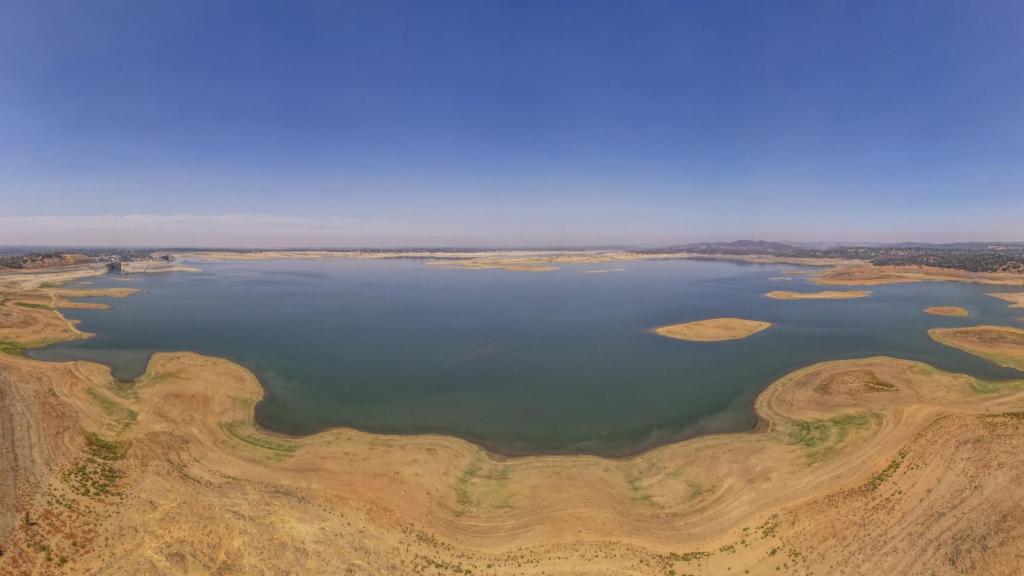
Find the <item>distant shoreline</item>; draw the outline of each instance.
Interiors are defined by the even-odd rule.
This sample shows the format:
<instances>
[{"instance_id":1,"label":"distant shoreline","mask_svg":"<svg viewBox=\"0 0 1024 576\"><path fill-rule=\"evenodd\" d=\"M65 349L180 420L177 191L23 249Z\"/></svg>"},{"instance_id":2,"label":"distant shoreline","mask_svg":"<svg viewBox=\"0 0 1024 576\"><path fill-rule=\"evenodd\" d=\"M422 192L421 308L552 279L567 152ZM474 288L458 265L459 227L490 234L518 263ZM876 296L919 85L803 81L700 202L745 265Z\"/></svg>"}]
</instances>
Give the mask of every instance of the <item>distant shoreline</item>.
<instances>
[{"instance_id":1,"label":"distant shoreline","mask_svg":"<svg viewBox=\"0 0 1024 576\"><path fill-rule=\"evenodd\" d=\"M425 258L442 260L491 259L524 259L542 262L571 262L575 259L628 260L689 258L799 264L815 266L826 265L874 269L901 270L905 273L923 270L935 275L954 276L975 276L1024 275L1024 242L967 242L948 244L907 243L903 244L796 244L742 240L731 242L694 243L660 248L643 248L619 246L502 248L480 247L420 247L380 248L362 247L340 248L212 248L190 247L110 248L84 247L80 248L10 247L0 250L0 270L19 268L43 268L56 265L91 262L124 262L179 255L203 259L304 258L342 257L359 258ZM869 278L847 278L851 281L866 282Z\"/></svg>"},{"instance_id":2,"label":"distant shoreline","mask_svg":"<svg viewBox=\"0 0 1024 576\"><path fill-rule=\"evenodd\" d=\"M547 262L561 260L567 263L574 258L591 258L603 254L608 257L639 259L676 258L730 259L761 262L784 262L807 265L868 266L873 268L902 269L907 273L924 269L931 270L933 275L955 276L959 274L981 277L988 275L1024 275L1024 242L962 242L945 244L911 243L879 244L823 243L795 243L749 240L739 240L730 242L709 242L645 248L622 246L472 247L420 247L412 246L388 248L354 247L223 248L183 247L117 248L50 248L0 249L0 268L37 268L90 261L123 262L185 254L200 258L257 258L267 254L273 257L305 257L428 258L442 261L475 259L474 268L502 268L501 262L488 264L487 260L521 260L507 269L531 271ZM847 277L846 281L869 282L871 274L861 274L859 278ZM883 283L898 281L891 277Z\"/></svg>"}]
</instances>

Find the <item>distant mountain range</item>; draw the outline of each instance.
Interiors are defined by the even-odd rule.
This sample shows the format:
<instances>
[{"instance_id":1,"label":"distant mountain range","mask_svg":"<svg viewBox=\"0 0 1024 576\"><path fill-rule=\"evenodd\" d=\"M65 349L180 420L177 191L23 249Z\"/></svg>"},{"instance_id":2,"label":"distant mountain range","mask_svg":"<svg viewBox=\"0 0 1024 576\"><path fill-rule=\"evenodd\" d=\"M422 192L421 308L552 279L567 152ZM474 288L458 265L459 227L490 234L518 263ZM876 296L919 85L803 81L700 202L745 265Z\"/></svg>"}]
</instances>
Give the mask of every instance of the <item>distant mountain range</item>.
<instances>
[{"instance_id":1,"label":"distant mountain range","mask_svg":"<svg viewBox=\"0 0 1024 576\"><path fill-rule=\"evenodd\" d=\"M650 252L691 252L725 254L746 255L791 255L805 249L794 245L779 242L758 240L739 240L730 242L697 243L678 246L667 247L653 250Z\"/></svg>"}]
</instances>

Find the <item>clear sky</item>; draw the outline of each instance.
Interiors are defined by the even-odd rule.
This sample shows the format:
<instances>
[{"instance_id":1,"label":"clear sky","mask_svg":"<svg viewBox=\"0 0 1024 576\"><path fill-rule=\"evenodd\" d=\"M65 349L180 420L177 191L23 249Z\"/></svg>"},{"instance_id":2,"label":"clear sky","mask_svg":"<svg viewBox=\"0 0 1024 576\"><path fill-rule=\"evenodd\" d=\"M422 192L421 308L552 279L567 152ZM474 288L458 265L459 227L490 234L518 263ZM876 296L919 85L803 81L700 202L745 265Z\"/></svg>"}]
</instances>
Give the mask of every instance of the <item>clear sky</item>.
<instances>
[{"instance_id":1,"label":"clear sky","mask_svg":"<svg viewBox=\"0 0 1024 576\"><path fill-rule=\"evenodd\" d=\"M867 241L1024 240L1024 3L994 1L618 1L276 1L0 1L0 244L289 245L413 245L657 244L742 238Z\"/></svg>"}]
</instances>

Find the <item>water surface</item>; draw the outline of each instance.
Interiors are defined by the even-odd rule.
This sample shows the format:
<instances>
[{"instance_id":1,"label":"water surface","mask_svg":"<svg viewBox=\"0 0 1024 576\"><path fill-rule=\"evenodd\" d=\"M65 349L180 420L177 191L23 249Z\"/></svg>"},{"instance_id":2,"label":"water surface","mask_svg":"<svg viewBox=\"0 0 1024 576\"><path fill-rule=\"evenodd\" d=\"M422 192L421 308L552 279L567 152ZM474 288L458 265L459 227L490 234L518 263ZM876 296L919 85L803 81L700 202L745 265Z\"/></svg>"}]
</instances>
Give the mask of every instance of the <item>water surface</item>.
<instances>
[{"instance_id":1,"label":"water surface","mask_svg":"<svg viewBox=\"0 0 1024 576\"><path fill-rule=\"evenodd\" d=\"M703 432L747 429L755 423L751 401L768 383L794 369L823 360L885 355L924 361L941 368L990 378L1011 377L1017 373L931 341L926 332L930 327L1015 323L1006 303L984 295L997 288L957 283L925 283L872 287L873 297L839 301L775 301L762 295L771 290L816 290L804 277L784 274L796 267L705 261L631 262L612 266L574 265L543 273L433 268L417 260L284 260L199 263L204 272L102 277L91 287L132 286L142 291L128 299L98 299L114 306L112 310L68 310L65 315L82 320L81 329L98 334L94 339L55 345L31 354L46 360L89 359L110 365L118 378L129 379L141 373L152 351L189 350L229 358L251 368L269 392L256 417L267 429L304 435L336 424L389 433L438 432L462 436L504 453L585 452L616 455ZM659 337L648 330L655 325L732 315L775 323L772 328L742 341L693 343ZM935 305L961 305L972 312L969 319L924 315L922 308ZM624 272L587 273L614 267Z\"/></svg>"}]
</instances>

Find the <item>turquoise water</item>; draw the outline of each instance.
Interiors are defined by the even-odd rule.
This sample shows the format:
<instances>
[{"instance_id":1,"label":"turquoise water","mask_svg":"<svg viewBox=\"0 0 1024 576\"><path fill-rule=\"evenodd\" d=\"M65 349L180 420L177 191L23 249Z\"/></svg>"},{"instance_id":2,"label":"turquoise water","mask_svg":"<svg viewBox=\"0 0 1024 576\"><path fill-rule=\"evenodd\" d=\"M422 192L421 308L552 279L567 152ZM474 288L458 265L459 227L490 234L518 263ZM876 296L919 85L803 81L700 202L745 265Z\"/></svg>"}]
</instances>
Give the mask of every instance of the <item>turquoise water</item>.
<instances>
[{"instance_id":1,"label":"turquoise water","mask_svg":"<svg viewBox=\"0 0 1024 576\"><path fill-rule=\"evenodd\" d=\"M256 416L267 429L301 435L339 424L388 433L438 432L462 436L505 454L581 452L617 455L700 433L749 429L755 422L751 401L768 383L792 370L819 361L881 354L925 361L942 368L996 379L1018 374L930 341L927 328L988 323L1013 325L1015 316L1003 301L984 295L995 288L955 283L925 283L874 287L871 298L837 301L776 301L762 296L771 289L816 290L804 277L783 274L795 267L706 261L630 262L613 266L574 265L543 273L433 268L417 260L199 262L204 272L100 278L92 286L132 286L142 291L128 299L97 299L114 305L112 310L67 310L95 339L51 346L31 354L45 360L90 359L108 364L122 380L138 376L153 351L189 350L230 358L252 369L269 392ZM655 336L651 326L733 315L775 323L774 327L745 340L716 343L692 343ZM921 312L931 305L959 305L970 309L972 318L939 318ZM595 274L586 271L614 267L626 271Z\"/></svg>"}]
</instances>

